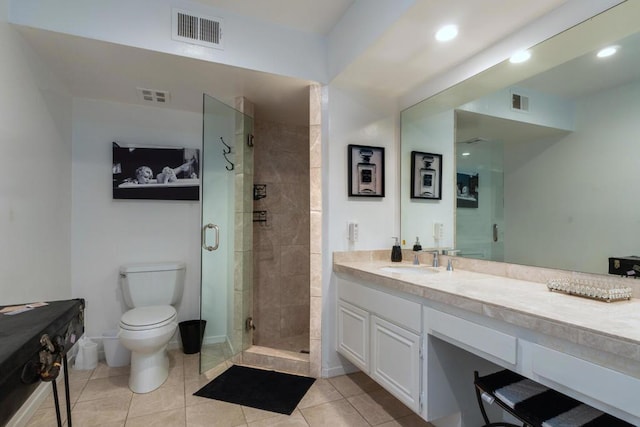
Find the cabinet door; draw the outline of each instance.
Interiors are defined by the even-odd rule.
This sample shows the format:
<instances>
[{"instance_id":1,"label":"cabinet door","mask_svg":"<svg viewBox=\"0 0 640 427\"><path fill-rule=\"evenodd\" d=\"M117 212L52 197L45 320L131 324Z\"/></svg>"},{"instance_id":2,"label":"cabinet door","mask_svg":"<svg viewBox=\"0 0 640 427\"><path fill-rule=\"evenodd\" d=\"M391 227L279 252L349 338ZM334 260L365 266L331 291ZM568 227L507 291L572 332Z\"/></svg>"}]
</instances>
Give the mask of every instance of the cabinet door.
<instances>
[{"instance_id":1,"label":"cabinet door","mask_svg":"<svg viewBox=\"0 0 640 427\"><path fill-rule=\"evenodd\" d=\"M369 313L344 301L338 300L337 342L337 351L344 356L365 373L369 373Z\"/></svg>"},{"instance_id":2,"label":"cabinet door","mask_svg":"<svg viewBox=\"0 0 640 427\"><path fill-rule=\"evenodd\" d=\"M420 336L405 329L372 315L371 317L372 343L371 377L411 409L420 414L420 386L421 382L420 363Z\"/></svg>"}]
</instances>

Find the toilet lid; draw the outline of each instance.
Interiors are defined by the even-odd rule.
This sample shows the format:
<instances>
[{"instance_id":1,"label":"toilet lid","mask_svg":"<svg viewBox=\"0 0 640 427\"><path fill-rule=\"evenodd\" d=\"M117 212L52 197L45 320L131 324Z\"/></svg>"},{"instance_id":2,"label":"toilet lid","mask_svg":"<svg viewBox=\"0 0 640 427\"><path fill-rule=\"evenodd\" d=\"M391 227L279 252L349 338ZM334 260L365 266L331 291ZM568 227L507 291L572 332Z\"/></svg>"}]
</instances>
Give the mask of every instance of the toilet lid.
<instances>
[{"instance_id":1,"label":"toilet lid","mask_svg":"<svg viewBox=\"0 0 640 427\"><path fill-rule=\"evenodd\" d=\"M150 306L146 307L141 307L130 310L123 314L121 318L120 324L121 328L133 330L158 328L170 323L176 319L176 312L174 307L170 306Z\"/></svg>"}]
</instances>

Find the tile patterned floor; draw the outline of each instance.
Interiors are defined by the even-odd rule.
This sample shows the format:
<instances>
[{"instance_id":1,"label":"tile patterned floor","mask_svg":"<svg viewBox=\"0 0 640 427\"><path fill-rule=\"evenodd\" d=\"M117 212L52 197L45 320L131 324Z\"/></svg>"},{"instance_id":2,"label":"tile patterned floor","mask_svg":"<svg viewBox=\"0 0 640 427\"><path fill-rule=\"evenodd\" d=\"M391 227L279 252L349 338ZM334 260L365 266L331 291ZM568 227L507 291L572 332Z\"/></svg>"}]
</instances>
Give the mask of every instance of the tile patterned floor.
<instances>
[{"instance_id":1,"label":"tile patterned floor","mask_svg":"<svg viewBox=\"0 0 640 427\"><path fill-rule=\"evenodd\" d=\"M170 351L170 374L168 379L159 389L147 394L134 394L128 388L128 368L110 368L102 361L95 370L87 371L70 370L70 382L73 426L144 427L248 426L253 427L285 426L290 427L343 426L347 427L370 426L397 427L432 426L421 419L364 374L358 373L326 379L318 379L310 389L291 416L284 415L191 395L229 367L228 361L202 375L198 374L198 355L184 355L178 351ZM56 425L53 396L51 392L27 426L34 427ZM60 382L61 404L65 406L63 388Z\"/></svg>"}]
</instances>

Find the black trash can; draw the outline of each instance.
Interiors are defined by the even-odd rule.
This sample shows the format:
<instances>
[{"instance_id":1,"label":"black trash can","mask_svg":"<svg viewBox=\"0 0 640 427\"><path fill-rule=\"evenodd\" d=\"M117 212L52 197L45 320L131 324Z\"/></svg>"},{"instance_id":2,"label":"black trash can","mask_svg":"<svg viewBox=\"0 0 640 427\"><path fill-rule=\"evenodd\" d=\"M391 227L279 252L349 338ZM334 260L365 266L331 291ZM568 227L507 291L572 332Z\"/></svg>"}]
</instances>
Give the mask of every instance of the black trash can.
<instances>
[{"instance_id":1,"label":"black trash can","mask_svg":"<svg viewBox=\"0 0 640 427\"><path fill-rule=\"evenodd\" d=\"M187 321L179 322L179 326L183 349L184 354L192 354L197 353L200 351L206 325L206 320L191 320Z\"/></svg>"}]
</instances>

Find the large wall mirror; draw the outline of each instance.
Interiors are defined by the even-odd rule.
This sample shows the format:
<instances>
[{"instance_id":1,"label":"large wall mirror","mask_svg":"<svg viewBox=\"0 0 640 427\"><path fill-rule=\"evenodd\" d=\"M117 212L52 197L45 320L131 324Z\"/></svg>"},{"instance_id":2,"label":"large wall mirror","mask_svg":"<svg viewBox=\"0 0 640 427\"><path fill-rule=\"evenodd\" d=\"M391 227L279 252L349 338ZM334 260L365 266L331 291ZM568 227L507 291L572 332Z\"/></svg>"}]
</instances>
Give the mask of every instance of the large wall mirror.
<instances>
[{"instance_id":1,"label":"large wall mirror","mask_svg":"<svg viewBox=\"0 0 640 427\"><path fill-rule=\"evenodd\" d=\"M627 1L532 48L532 59L526 64L502 63L402 112L401 159L401 231L408 244L418 235L425 247L456 248L462 256L512 263L602 274L608 273L608 257L640 255L640 26L640 1ZM409 198L411 150L443 154L443 200L417 200ZM598 58L598 50L613 45L618 51L609 57ZM436 224L442 224L443 234L432 233Z\"/></svg>"}]
</instances>

